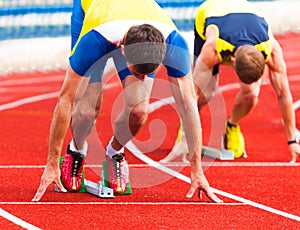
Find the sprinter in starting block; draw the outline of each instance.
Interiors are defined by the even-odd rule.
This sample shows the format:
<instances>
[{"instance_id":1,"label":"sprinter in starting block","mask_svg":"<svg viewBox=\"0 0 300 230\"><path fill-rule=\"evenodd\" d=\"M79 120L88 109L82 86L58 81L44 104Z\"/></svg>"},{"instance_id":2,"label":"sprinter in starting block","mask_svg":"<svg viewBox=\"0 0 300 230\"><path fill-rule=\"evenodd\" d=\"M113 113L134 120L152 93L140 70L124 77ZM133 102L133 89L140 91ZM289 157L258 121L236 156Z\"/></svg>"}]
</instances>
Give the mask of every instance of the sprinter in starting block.
<instances>
[{"instance_id":1,"label":"sprinter in starting block","mask_svg":"<svg viewBox=\"0 0 300 230\"><path fill-rule=\"evenodd\" d=\"M74 191L77 192L87 192L100 197L103 198L114 198L114 195L123 195L131 194L132 190L131 185L129 179L126 188L121 188L120 180L121 182L120 174L112 178L117 178L117 182L110 183L109 175L108 170L108 162L103 160L102 165L102 171L101 180L97 183L91 181L84 178L85 172L84 174L84 169L83 167L81 172L82 176L82 182L79 188L75 189L76 185L76 180L74 180L74 190L72 189L72 185L67 187L65 182L62 177L61 179L62 185L70 192ZM64 159L64 157L60 157L60 167ZM60 190L56 185L55 188L56 191L60 191ZM118 171L118 166L116 166L116 174ZM126 163L128 169L128 163L127 161L123 162ZM120 163L116 163L117 165ZM112 170L114 170L113 167Z\"/></svg>"}]
</instances>

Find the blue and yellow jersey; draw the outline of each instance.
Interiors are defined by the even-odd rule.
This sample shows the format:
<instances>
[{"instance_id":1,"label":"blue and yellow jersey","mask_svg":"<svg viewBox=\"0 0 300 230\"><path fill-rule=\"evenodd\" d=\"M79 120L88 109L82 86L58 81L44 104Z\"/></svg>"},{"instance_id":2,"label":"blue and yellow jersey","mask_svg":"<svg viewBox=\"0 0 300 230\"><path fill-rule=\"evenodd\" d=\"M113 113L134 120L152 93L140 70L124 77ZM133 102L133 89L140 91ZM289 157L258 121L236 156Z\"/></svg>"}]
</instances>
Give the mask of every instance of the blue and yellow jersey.
<instances>
[{"instance_id":1,"label":"blue and yellow jersey","mask_svg":"<svg viewBox=\"0 0 300 230\"><path fill-rule=\"evenodd\" d=\"M85 14L87 12L93 1L94 0L80 0L81 2L82 9L84 12Z\"/></svg>"},{"instance_id":2,"label":"blue and yellow jersey","mask_svg":"<svg viewBox=\"0 0 300 230\"><path fill-rule=\"evenodd\" d=\"M91 5L93 1L94 0L74 0L73 3L72 13L71 18L71 50L74 47L78 39L82 28L85 15Z\"/></svg>"},{"instance_id":3,"label":"blue and yellow jersey","mask_svg":"<svg viewBox=\"0 0 300 230\"><path fill-rule=\"evenodd\" d=\"M187 43L179 32L171 19L163 9L153 0L92 0L89 4L84 1L81 2L81 6L74 0L73 19L79 19L80 14L84 13L84 17L82 20L80 34L76 37L72 35L76 41L73 47L69 58L71 66L75 72L82 76L92 76L92 81L101 81L101 77L107 58L112 57L119 74L121 80L131 74L127 66L126 61L118 48L120 43L129 29L135 25L149 24L161 31L165 38L167 46L166 54L163 63L166 67L169 76L174 77L182 77L186 75L190 72L190 57ZM72 20L72 24L75 24L77 31L76 23L80 20ZM94 74L96 68L99 74Z\"/></svg>"},{"instance_id":4,"label":"blue and yellow jersey","mask_svg":"<svg viewBox=\"0 0 300 230\"><path fill-rule=\"evenodd\" d=\"M137 0L133 1L123 0L94 0L85 15L83 25L79 39L92 29L97 31L108 40L115 43L120 41L131 26L139 24L147 23L152 25L159 29L166 37L176 28L169 16L163 11L155 1L151 0Z\"/></svg>"},{"instance_id":5,"label":"blue and yellow jersey","mask_svg":"<svg viewBox=\"0 0 300 230\"><path fill-rule=\"evenodd\" d=\"M254 8L252 4L245 0L208 0L201 4L201 5L198 9L195 19L195 28L199 36L204 40L206 40L205 34L208 27L213 27L217 30L216 49L221 63L226 64L230 64L232 55L238 47L244 45L254 45L257 49L261 51L266 61L267 61L270 56L272 49L270 38L271 32L269 25L257 9Z\"/></svg>"}]
</instances>

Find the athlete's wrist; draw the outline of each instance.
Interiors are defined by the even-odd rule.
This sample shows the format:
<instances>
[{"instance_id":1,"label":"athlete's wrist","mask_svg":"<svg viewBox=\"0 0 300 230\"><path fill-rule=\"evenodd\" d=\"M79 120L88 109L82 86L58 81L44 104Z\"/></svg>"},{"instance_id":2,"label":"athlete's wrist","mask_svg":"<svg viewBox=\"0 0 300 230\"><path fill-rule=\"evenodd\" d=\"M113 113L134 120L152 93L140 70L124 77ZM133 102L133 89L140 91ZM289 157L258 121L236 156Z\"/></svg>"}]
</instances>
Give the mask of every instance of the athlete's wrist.
<instances>
[{"instance_id":1,"label":"athlete's wrist","mask_svg":"<svg viewBox=\"0 0 300 230\"><path fill-rule=\"evenodd\" d=\"M294 138L296 139L290 140L286 143L289 145L293 144L297 144L299 142L299 138L298 137Z\"/></svg>"}]
</instances>

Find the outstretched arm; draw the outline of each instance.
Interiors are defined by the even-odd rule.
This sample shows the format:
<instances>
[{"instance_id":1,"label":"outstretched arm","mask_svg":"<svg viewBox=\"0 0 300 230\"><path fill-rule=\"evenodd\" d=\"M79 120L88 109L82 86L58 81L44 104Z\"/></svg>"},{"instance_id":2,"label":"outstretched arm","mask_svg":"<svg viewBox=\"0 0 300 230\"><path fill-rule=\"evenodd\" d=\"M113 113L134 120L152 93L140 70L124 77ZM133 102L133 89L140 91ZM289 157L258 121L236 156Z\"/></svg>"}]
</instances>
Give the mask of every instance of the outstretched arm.
<instances>
[{"instance_id":1,"label":"outstretched arm","mask_svg":"<svg viewBox=\"0 0 300 230\"><path fill-rule=\"evenodd\" d=\"M196 60L194 69L193 76L195 87L198 103L198 110L200 111L202 107L212 99L216 93L218 86L218 82L219 76L218 72L216 75L212 76L214 66L220 63L219 57L218 57L216 49L216 38L217 36L215 27L209 27L206 32L206 40L201 48L200 53Z\"/></svg>"},{"instance_id":2,"label":"outstretched arm","mask_svg":"<svg viewBox=\"0 0 300 230\"><path fill-rule=\"evenodd\" d=\"M202 138L202 133L200 121L196 101L196 97L194 89L193 81L191 75L186 76L181 78L177 78L169 77L172 92L175 99L177 103L180 115L181 116L190 154L192 154L191 161L191 186L186 197L191 198L197 189L199 190L199 195L201 195L201 191L203 190L211 200L218 203L222 202L212 191L208 182L205 177L201 164Z\"/></svg>"},{"instance_id":3,"label":"outstretched arm","mask_svg":"<svg viewBox=\"0 0 300 230\"><path fill-rule=\"evenodd\" d=\"M283 53L281 48L279 44L275 38L272 38L273 51L270 58L267 63L269 68L270 76L270 80L273 87L276 93L278 102L282 117L285 127L287 135L287 141L295 140L296 136L295 131L296 130L295 123L295 115L292 104L293 102L291 93L289 88L289 84L287 76L286 65L283 57ZM289 145L289 150L292 154L292 158L291 162L296 162L296 158L300 153L300 147L298 143L293 144Z\"/></svg>"},{"instance_id":4,"label":"outstretched arm","mask_svg":"<svg viewBox=\"0 0 300 230\"><path fill-rule=\"evenodd\" d=\"M59 160L65 136L69 126L71 118L72 107L74 99L79 83L82 78L72 70L73 69L69 66L63 85L61 89L58 101L54 112L50 129L49 144L49 149L47 162L46 167L41 178L40 185L32 201L39 201L45 192L47 188L50 184L54 182L59 187L61 191L66 191L61 184L60 177Z\"/></svg>"}]
</instances>

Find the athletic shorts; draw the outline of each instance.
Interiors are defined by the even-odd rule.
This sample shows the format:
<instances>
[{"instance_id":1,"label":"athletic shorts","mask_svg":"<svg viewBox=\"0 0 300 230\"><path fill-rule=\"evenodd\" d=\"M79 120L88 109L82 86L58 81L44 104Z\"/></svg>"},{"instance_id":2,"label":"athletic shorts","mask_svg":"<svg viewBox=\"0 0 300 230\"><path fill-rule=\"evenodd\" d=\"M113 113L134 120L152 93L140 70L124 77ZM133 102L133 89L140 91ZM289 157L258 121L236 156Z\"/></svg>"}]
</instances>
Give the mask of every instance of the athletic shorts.
<instances>
[{"instance_id":1,"label":"athletic shorts","mask_svg":"<svg viewBox=\"0 0 300 230\"><path fill-rule=\"evenodd\" d=\"M115 44L112 43L95 30L91 30L81 38L69 60L71 66L76 73L82 76L86 76L91 77L90 82L101 82L104 69L109 58L112 58L118 72L120 80L124 80L127 76L132 74L127 66L125 58ZM162 64L166 66L167 72L170 77L180 78L190 73L191 68L190 67L190 55L187 42L175 29L166 39L167 49L165 58ZM147 76L154 79L155 73Z\"/></svg>"}]
</instances>

